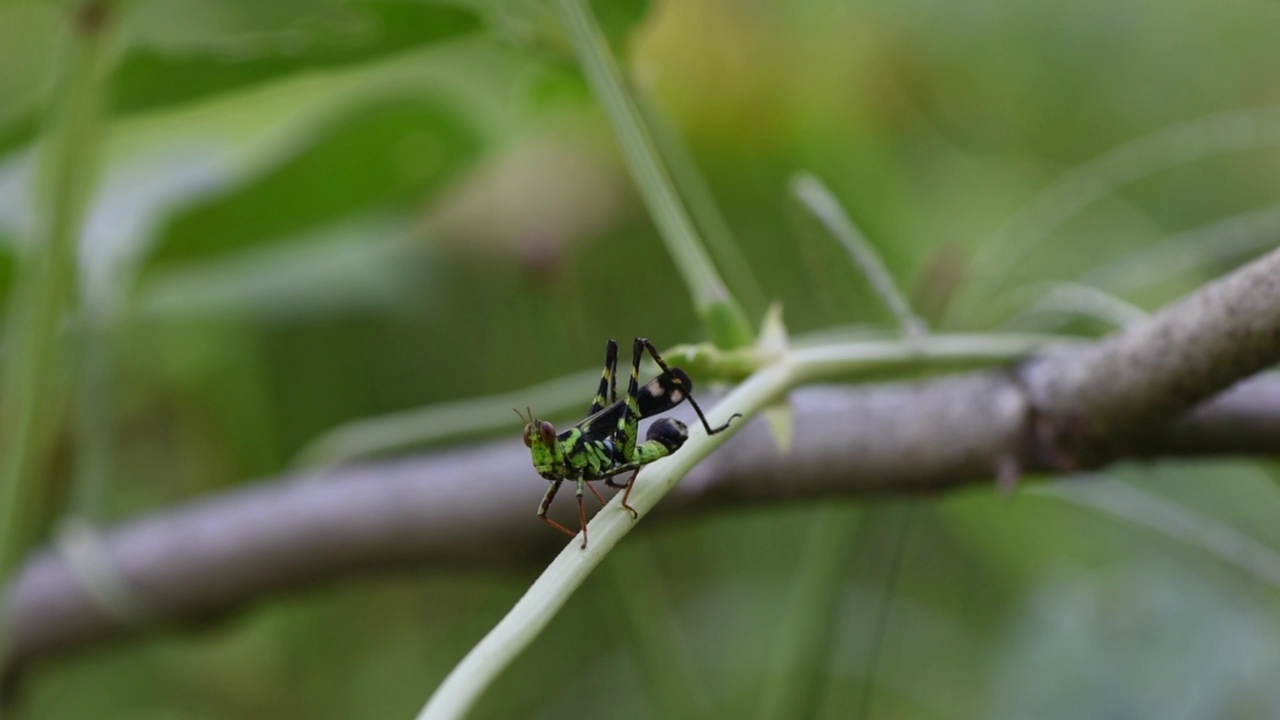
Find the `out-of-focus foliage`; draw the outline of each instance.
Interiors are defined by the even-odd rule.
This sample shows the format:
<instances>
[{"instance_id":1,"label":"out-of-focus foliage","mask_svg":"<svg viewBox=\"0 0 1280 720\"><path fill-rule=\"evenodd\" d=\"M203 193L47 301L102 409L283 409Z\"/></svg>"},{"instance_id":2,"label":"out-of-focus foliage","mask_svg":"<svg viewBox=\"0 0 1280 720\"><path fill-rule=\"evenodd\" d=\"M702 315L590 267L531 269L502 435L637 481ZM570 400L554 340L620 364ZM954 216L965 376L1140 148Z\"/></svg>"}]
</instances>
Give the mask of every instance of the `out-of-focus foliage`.
<instances>
[{"instance_id":1,"label":"out-of-focus foliage","mask_svg":"<svg viewBox=\"0 0 1280 720\"><path fill-rule=\"evenodd\" d=\"M536 2L129 0L125 9L102 185L84 235L82 300L107 370L91 379L110 392L95 431L111 451L93 459L112 482L107 504L79 510L112 521L287 470L297 452L324 430L352 419L523 387L591 367L606 337L650 336L662 347L700 339L687 294L638 202L609 133L547 8ZM595 2L615 50L687 141L767 299L782 301L792 332L892 322L850 262L786 196L789 175L807 169L828 183L929 322L954 331L999 328L1049 282L1086 282L1153 310L1275 243L1280 182L1280 5L1053 1L688 2ZM875 678L872 717L1259 717L1279 714L1276 589L1225 565L1202 547L1048 498L1001 499L979 489L917 508ZM185 637L162 636L46 664L30 676L31 718L409 717L458 658L512 604L529 577L426 568L416 576L359 579L312 595L279 600ZM693 681L718 717L752 716L811 508L761 509L650 529L630 538L659 566L668 610L630 628L614 603L621 573L595 577L479 707L481 717L656 717L682 702L636 651L635 632L683 637ZM0 6L0 290L11 286L13 252L33 228L32 164L65 36L60 4L23 0ZM823 717L851 717L862 708L894 530L871 505L861 519L821 705ZM1123 468L1121 477L1276 547L1279 504L1270 467L1224 463L1183 468ZM72 474L75 434L65 429L60 473ZM1096 334L1101 324L1067 315L1068 328ZM531 471L527 488L531 511L544 487Z\"/></svg>"}]
</instances>

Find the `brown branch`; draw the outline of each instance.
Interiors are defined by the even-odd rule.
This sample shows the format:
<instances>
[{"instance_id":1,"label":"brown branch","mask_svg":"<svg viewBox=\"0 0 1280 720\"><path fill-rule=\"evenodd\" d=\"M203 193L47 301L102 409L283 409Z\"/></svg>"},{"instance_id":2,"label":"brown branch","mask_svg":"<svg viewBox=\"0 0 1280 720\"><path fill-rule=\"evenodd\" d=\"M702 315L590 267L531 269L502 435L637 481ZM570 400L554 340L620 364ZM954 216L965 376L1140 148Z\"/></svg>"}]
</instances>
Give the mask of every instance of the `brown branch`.
<instances>
[{"instance_id":1,"label":"brown branch","mask_svg":"<svg viewBox=\"0 0 1280 720\"><path fill-rule=\"evenodd\" d=\"M162 619L180 621L220 615L263 597L370 569L429 563L463 566L524 566L544 562L564 541L535 520L533 512L545 487L528 465L527 451L518 441L506 440L396 460L283 478L244 487L123 525L103 534L102 549L128 586ZM990 481L996 467L1022 429L1021 394L1007 374L978 373L917 384L891 384L858 388L819 385L794 391L795 443L789 456L780 457L763 422L755 421L688 476L652 516L659 519L715 511L729 505L813 499L826 496L937 490ZM109 615L86 593L62 555L47 548L31 558L14 589L8 609L17 655L25 658L60 652L138 629ZM1136 450L1149 457L1280 454L1280 377L1255 379L1207 404L1164 436ZM1026 468L1044 467L1035 456L1020 458Z\"/></svg>"},{"instance_id":2,"label":"brown branch","mask_svg":"<svg viewBox=\"0 0 1280 720\"><path fill-rule=\"evenodd\" d=\"M1166 308L1153 318L1069 358L1046 358L1027 370L1026 381L1037 407L1046 409L1046 434L1061 451L1092 463L1118 455L1145 436L1158 432L1173 418L1243 378L1248 377L1276 363L1280 334L1280 251L1273 251Z\"/></svg>"},{"instance_id":3,"label":"brown branch","mask_svg":"<svg viewBox=\"0 0 1280 720\"><path fill-rule=\"evenodd\" d=\"M1280 357L1280 283L1280 253L1273 253L1155 317L1149 323L1083 348L1049 352L1016 370L978 372L924 382L853 387L815 386L794 390L795 441L790 455L780 456L762 422L754 421L685 479L654 514L659 519L715 511L726 506L889 492L936 492L966 484L990 482L998 468L1061 472L1064 457L1087 468L1119 458L1280 454L1280 377L1252 379L1196 408L1171 426L1161 422ZM544 561L565 540L535 521L533 512L545 487L530 468L526 449L514 439L262 482L132 522L103 533L99 549L121 580L153 615L170 623L223 614L266 596L371 569L426 563L468 566L526 565ZM10 590L6 611L18 660L53 654L138 630L93 601L64 558L48 548L34 555ZM1109 421L1113 414L1143 426L1139 433Z\"/></svg>"}]
</instances>

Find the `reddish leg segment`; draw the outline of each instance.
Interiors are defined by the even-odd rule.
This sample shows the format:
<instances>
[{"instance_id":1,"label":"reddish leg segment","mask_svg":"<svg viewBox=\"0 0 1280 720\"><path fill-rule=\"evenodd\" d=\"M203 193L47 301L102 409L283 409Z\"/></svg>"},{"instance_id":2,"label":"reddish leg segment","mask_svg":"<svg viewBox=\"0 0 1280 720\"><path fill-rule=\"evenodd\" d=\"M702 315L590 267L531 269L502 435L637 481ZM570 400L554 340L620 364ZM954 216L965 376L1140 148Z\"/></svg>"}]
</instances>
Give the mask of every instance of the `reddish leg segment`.
<instances>
[{"instance_id":1,"label":"reddish leg segment","mask_svg":"<svg viewBox=\"0 0 1280 720\"><path fill-rule=\"evenodd\" d=\"M552 482L539 507L537 514L542 521L556 528L572 537L577 535L575 533L559 522L547 516L548 509L563 481L558 479L557 481Z\"/></svg>"}]
</instances>

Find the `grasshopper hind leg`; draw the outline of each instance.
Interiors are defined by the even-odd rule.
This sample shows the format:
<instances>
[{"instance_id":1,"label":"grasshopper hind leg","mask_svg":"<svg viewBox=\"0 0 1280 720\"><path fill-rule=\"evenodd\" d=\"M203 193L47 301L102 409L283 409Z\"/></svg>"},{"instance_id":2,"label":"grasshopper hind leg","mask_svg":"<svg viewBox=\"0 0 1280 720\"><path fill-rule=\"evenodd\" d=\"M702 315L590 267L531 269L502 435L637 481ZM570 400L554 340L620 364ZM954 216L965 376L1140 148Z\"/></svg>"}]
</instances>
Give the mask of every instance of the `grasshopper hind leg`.
<instances>
[{"instance_id":1,"label":"grasshopper hind leg","mask_svg":"<svg viewBox=\"0 0 1280 720\"><path fill-rule=\"evenodd\" d=\"M595 496L601 504L602 506L607 504L607 500L594 485L588 482L587 487Z\"/></svg>"},{"instance_id":2,"label":"grasshopper hind leg","mask_svg":"<svg viewBox=\"0 0 1280 720\"><path fill-rule=\"evenodd\" d=\"M638 520L638 513L628 502L630 493L640 470L638 467L631 475L627 481L621 503L623 508L629 512L634 520Z\"/></svg>"},{"instance_id":3,"label":"grasshopper hind leg","mask_svg":"<svg viewBox=\"0 0 1280 720\"><path fill-rule=\"evenodd\" d=\"M596 395L587 415L592 415L615 401L617 396L616 387L616 375L618 344L612 338L607 342L605 364Z\"/></svg>"},{"instance_id":4,"label":"grasshopper hind leg","mask_svg":"<svg viewBox=\"0 0 1280 720\"><path fill-rule=\"evenodd\" d=\"M615 482L612 476L604 480L605 484L612 488L621 489L625 489L622 501L622 507L631 514L633 520L638 519L638 511L628 503L629 495L640 469L637 467L631 474L628 480L624 483Z\"/></svg>"},{"instance_id":5,"label":"grasshopper hind leg","mask_svg":"<svg viewBox=\"0 0 1280 720\"><path fill-rule=\"evenodd\" d=\"M726 430L734 419L742 417L741 413L735 413L722 425L715 428L711 427L700 407L692 396L691 387L691 381L688 381L688 375L683 370L670 368L660 355L654 345L646 338L638 337L635 341L635 347L634 351L638 356L643 348L658 365L666 376L670 377L673 383L685 387L685 395L697 414L708 435L714 435ZM638 359L634 362L638 367Z\"/></svg>"}]
</instances>

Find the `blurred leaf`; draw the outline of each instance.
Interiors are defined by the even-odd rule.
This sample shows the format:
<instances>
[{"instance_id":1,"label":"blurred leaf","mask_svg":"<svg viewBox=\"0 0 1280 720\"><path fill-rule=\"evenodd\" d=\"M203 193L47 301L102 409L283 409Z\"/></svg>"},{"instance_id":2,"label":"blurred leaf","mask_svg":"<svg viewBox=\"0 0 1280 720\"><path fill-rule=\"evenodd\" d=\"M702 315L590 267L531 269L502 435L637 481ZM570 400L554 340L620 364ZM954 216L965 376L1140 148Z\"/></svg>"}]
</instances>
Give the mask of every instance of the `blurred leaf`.
<instances>
[{"instance_id":1,"label":"blurred leaf","mask_svg":"<svg viewBox=\"0 0 1280 720\"><path fill-rule=\"evenodd\" d=\"M458 3L393 0L353 0L349 2L299 6L282 14L239 12L256 3L232 3L191 0L187 2L140 2L130 4L135 43L126 49L113 81L111 111L117 116L155 110L246 88L299 73L330 70L384 58L418 47L461 37L481 29L480 16ZM0 156L32 140L38 131L39 107L32 107L0 124ZM13 65L24 72L1 72L0 77L29 78L23 85L38 85L42 66L49 64L38 57L10 60L17 52L0 53L0 72ZM10 25L15 36L49 37L47 14L25 13L22 22ZM31 45L44 51L57 45L47 41ZM3 44L16 50L28 46L14 42ZM0 101L5 97L5 86L0 80ZM175 33L175 23L186 28ZM0 17L0 32L7 25Z\"/></svg>"},{"instance_id":2,"label":"blurred leaf","mask_svg":"<svg viewBox=\"0 0 1280 720\"><path fill-rule=\"evenodd\" d=\"M220 49L211 42L208 47L143 45L135 48L121 64L116 83L114 110L123 114L190 101L305 71L328 70L345 65L370 61L430 43L452 39L480 29L480 18L472 11L453 3L397 0L366 0L329 8L327 13L295 20L290 27L249 38L226 38Z\"/></svg>"},{"instance_id":3,"label":"blurred leaf","mask_svg":"<svg viewBox=\"0 0 1280 720\"><path fill-rule=\"evenodd\" d=\"M1113 292L1129 294L1152 285L1180 281L1179 294L1245 262L1252 257L1275 246L1280 229L1280 204L1274 204L1214 220L1205 225L1171 234L1160 240L1092 268L1079 278L1081 282L1098 286Z\"/></svg>"},{"instance_id":4,"label":"blurred leaf","mask_svg":"<svg viewBox=\"0 0 1280 720\"><path fill-rule=\"evenodd\" d=\"M155 250L154 262L202 258L256 244L373 207L418 204L476 154L477 140L463 123L440 103L427 100L406 100L361 112L318 137L316 144L256 181L175 216L162 231L162 237L181 238L181 243L165 242Z\"/></svg>"},{"instance_id":5,"label":"blurred leaf","mask_svg":"<svg viewBox=\"0 0 1280 720\"><path fill-rule=\"evenodd\" d=\"M22 142L22 138L29 137L52 88L57 62L65 47L64 24L57 8L48 2L8 2L0 6L0 114L0 154Z\"/></svg>"},{"instance_id":6,"label":"blurred leaf","mask_svg":"<svg viewBox=\"0 0 1280 720\"><path fill-rule=\"evenodd\" d=\"M1151 529L1169 538L1196 547L1280 592L1280 556L1265 544L1227 524L1216 521L1209 515L1129 484L1115 481L1105 476L1096 476L1085 483L1061 484L1028 488L1027 492L1060 499L1076 505L1105 513L1120 520Z\"/></svg>"},{"instance_id":7,"label":"blurred leaf","mask_svg":"<svg viewBox=\"0 0 1280 720\"><path fill-rule=\"evenodd\" d=\"M575 116L569 121L550 124L542 131L530 133L491 153L437 198L421 222L422 234L437 246L484 261L501 255L517 257L530 269L549 273L562 262L574 246L588 243L618 225L629 214L631 194L615 148L599 124ZM547 182L549 172L554 173L555 182Z\"/></svg>"},{"instance_id":8,"label":"blurred leaf","mask_svg":"<svg viewBox=\"0 0 1280 720\"><path fill-rule=\"evenodd\" d=\"M581 388L588 387L599 374L598 370L592 369L507 393L443 403L352 421L331 429L314 439L297 454L294 464L300 467L333 465L437 443L510 429L510 410L517 405L536 408L540 418L558 419L574 411L581 412Z\"/></svg>"},{"instance_id":9,"label":"blurred leaf","mask_svg":"<svg viewBox=\"0 0 1280 720\"><path fill-rule=\"evenodd\" d=\"M804 171L794 174L789 183L792 196L825 227L828 233L842 245L852 263L861 274L863 279L876 293L880 301L896 319L903 334L910 339L918 339L927 333L927 327L915 313L875 247L852 220L844 207L827 186L815 175Z\"/></svg>"},{"instance_id":10,"label":"blurred leaf","mask_svg":"<svg viewBox=\"0 0 1280 720\"><path fill-rule=\"evenodd\" d=\"M11 118L6 122L0 123L0 158L20 148L31 141L36 135L40 126L40 119L37 113L32 113Z\"/></svg>"},{"instance_id":11,"label":"blurred leaf","mask_svg":"<svg viewBox=\"0 0 1280 720\"><path fill-rule=\"evenodd\" d=\"M567 62L548 62L542 73L538 77L531 91L533 101L539 109L545 112L551 112L564 108L583 109L593 107L594 103L590 89L586 84L585 79L577 69ZM610 136L610 143L615 141Z\"/></svg>"},{"instance_id":12,"label":"blurred leaf","mask_svg":"<svg viewBox=\"0 0 1280 720\"><path fill-rule=\"evenodd\" d=\"M332 318L372 311L389 312L406 303L419 284L422 255L403 240L405 224L401 219L359 219L263 246L246 247L203 262L178 264L149 274L139 288L137 312L141 320L193 319L203 317L252 317L259 320L293 322L313 318Z\"/></svg>"},{"instance_id":13,"label":"blurred leaf","mask_svg":"<svg viewBox=\"0 0 1280 720\"><path fill-rule=\"evenodd\" d=\"M700 336L678 272L639 212L605 125L546 0L460 0L487 27L381 53L361 18L429 9L345 0L131 0L121 59L130 71L111 130L105 192L87 227L90 256L144 261L160 245L111 341L119 354L115 387L113 516L150 509L280 468L309 439L344 422L428 405L434 429L465 433L475 401L597 363L602 338L648 335L662 348ZM785 180L799 166L822 176L871 238L926 318L941 318L978 245L1066 169L1159 128L1277 101L1273 4L955 3L650 3L592 1L610 46L678 130L768 298L784 299L794 343L856 338L830 323L889 319L836 246L822 238L807 273L787 214ZM1234 583L1269 602L1268 592L1200 552L1131 525L1026 493L1005 502L980 488L940 501L937 519L914 523L911 559L904 564L875 682L873 718L1028 716L1062 696L1062 715L1123 715L1277 716L1269 695L1256 703L1254 671L1273 675L1274 609L1239 600ZM428 688L521 592L522 575L449 571L353 583L272 602L192 638L162 637L44 664L31 674L32 718L410 717ZM1019 287L1073 279L1166 238L1162 247L1112 266L1110 291L1152 309L1235 264L1280 225L1276 143L1253 143L1239 152L1163 168L1116 186L1062 222L1028 229L1047 237L1015 272L970 287L981 307ZM650 641L687 632L710 716L751 717L777 660L770 643L814 508L798 505L736 510L654 528L643 540L656 548L671 608L653 610ZM609 605L587 591L488 699L475 717L661 717ZM1117 474L1273 547L1280 547L1275 478L1235 461L1118 467ZM855 717L866 688L892 532L864 522L839 613L819 717ZM64 46L37 23L0 27L0 102L0 150L29 149L43 117L41 79ZM416 111L470 141L453 176L414 180L399 173L391 148ZM13 152L0 165L0 289L30 199ZM1267 133L1266 112L1240 112L1226 125L1168 148L1190 156L1220 139ZM1185 709L1170 706L1203 678L1219 698L1236 688L1243 711L1190 698ZM565 382L561 407L580 415L596 381ZM1206 572L1172 580L1151 560L1169 557ZM395 244L415 229L428 255L402 254ZM59 3L16 3L62 23ZM1044 568L1075 563L1055 585ZM531 17L525 37L500 35ZM1242 644L1235 621L1259 633ZM430 31L405 24L386 33Z\"/></svg>"},{"instance_id":14,"label":"blurred leaf","mask_svg":"<svg viewBox=\"0 0 1280 720\"><path fill-rule=\"evenodd\" d=\"M469 47L453 52L411 56L349 72L294 78L190 108L118 122L113 130L103 191L86 224L83 252L91 293L115 287L156 244L176 257L212 252L220 246L235 248L374 206L403 205L420 199L475 155L481 138L506 131L493 118L492 101L479 94L504 67L504 59L485 47ZM32 154L26 152L0 165L0 231L23 237L33 226L29 193ZM174 248L154 229L177 211L168 227L191 228L192 236ZM520 105L507 103L512 112L503 122L519 121ZM263 183L256 193L242 189L246 181ZM465 71L455 69L455 62L470 63Z\"/></svg>"},{"instance_id":15,"label":"blurred leaf","mask_svg":"<svg viewBox=\"0 0 1280 720\"><path fill-rule=\"evenodd\" d=\"M680 132L642 84L633 81L633 75L625 75L626 83L654 141L654 145L681 197L687 205L692 220L706 243L715 263L724 270L731 289L751 318L757 315L766 305L765 296L754 271L749 264L713 192Z\"/></svg>"},{"instance_id":16,"label":"blurred leaf","mask_svg":"<svg viewBox=\"0 0 1280 720\"><path fill-rule=\"evenodd\" d=\"M986 717L1003 718L1209 718L1275 717L1280 711L1280 690L1273 680L1280 671L1280 636L1271 613L1231 589L1164 561L1152 566L1138 566L1099 575L1055 569L1032 588L1008 629L1006 644L991 680L992 708Z\"/></svg>"},{"instance_id":17,"label":"blurred leaf","mask_svg":"<svg viewBox=\"0 0 1280 720\"><path fill-rule=\"evenodd\" d=\"M572 51L562 29L548 3L543 0L492 0L490 22L509 38L522 45L540 52L549 52L558 60L567 61L572 68ZM588 5L614 55L626 56L634 30L649 14L651 7L649 0L588 0Z\"/></svg>"},{"instance_id":18,"label":"blurred leaf","mask_svg":"<svg viewBox=\"0 0 1280 720\"><path fill-rule=\"evenodd\" d=\"M845 600L848 568L854 556L859 527L864 515L856 508L834 504L813 511L807 538L797 554L796 572L789 582L788 597L776 625L772 646L773 673L760 690L759 706L755 717L760 719L815 716L829 681L827 670L833 657L840 624L841 604Z\"/></svg>"},{"instance_id":19,"label":"blurred leaf","mask_svg":"<svg viewBox=\"0 0 1280 720\"><path fill-rule=\"evenodd\" d=\"M9 302L9 292L13 285L17 270L18 260L12 250L17 244L17 239L0 231L0 308Z\"/></svg>"},{"instance_id":20,"label":"blurred leaf","mask_svg":"<svg viewBox=\"0 0 1280 720\"><path fill-rule=\"evenodd\" d=\"M592 12L610 47L619 55L626 55L632 31L649 15L651 3L647 0L590 0L589 4Z\"/></svg>"},{"instance_id":21,"label":"blurred leaf","mask_svg":"<svg viewBox=\"0 0 1280 720\"><path fill-rule=\"evenodd\" d=\"M135 512L162 502L175 502L214 488L275 471L287 460L280 438L280 406L273 402L273 385L262 333L238 318L205 318L194 321L183 318L161 323L125 326L118 334L120 377L130 381L135 375L146 380L141 386L133 385L126 401L132 404L146 403L127 428L131 442L121 450L138 454L141 469L164 468L161 472L128 473L128 464L121 469L114 504L118 508Z\"/></svg>"},{"instance_id":22,"label":"blurred leaf","mask_svg":"<svg viewBox=\"0 0 1280 720\"><path fill-rule=\"evenodd\" d=\"M682 278L712 342L724 349L742 348L751 342L753 335L740 305L724 284L710 258L673 182L667 172L643 117L633 97L616 60L603 40L602 33L589 5L581 0L555 0L554 4L581 67L617 138L633 180Z\"/></svg>"}]
</instances>

